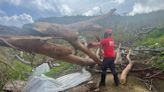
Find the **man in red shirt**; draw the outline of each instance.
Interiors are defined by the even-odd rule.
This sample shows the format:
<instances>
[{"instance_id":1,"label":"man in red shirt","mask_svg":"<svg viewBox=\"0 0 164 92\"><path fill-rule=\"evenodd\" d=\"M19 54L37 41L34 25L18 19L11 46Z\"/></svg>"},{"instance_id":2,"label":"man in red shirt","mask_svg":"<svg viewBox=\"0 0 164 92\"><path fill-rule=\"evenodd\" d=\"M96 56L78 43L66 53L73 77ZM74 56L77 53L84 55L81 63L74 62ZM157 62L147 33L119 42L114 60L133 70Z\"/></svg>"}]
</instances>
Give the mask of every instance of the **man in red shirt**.
<instances>
[{"instance_id":1,"label":"man in red shirt","mask_svg":"<svg viewBox=\"0 0 164 92\"><path fill-rule=\"evenodd\" d=\"M114 61L115 57L115 53L114 48L115 47L113 38L112 37L112 29L106 29L104 33L104 39L103 39L99 42L95 43L91 43L88 45L92 47L96 46L100 46L101 45L103 49L104 53L103 56L102 71L101 76L101 80L99 85L101 86L105 86L106 74L107 67L108 69L109 67L114 77L115 85L117 86L119 85L119 81L117 73L115 69Z\"/></svg>"}]
</instances>

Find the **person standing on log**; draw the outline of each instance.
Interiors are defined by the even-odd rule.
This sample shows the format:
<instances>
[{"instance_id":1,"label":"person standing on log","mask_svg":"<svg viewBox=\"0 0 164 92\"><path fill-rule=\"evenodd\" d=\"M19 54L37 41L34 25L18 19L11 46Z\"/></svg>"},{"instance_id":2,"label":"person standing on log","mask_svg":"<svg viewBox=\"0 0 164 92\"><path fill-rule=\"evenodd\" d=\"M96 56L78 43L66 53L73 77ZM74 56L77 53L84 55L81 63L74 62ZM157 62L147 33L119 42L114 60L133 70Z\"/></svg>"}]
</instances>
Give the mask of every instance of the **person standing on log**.
<instances>
[{"instance_id":1,"label":"person standing on log","mask_svg":"<svg viewBox=\"0 0 164 92\"><path fill-rule=\"evenodd\" d=\"M115 85L118 86L119 84L118 74L117 73L115 69L115 63L114 65L115 55L114 47L115 47L114 41L112 37L112 30L110 27L109 29L105 29L104 35L104 39L103 39L99 42L93 42L88 44L88 48L89 47L101 46L103 50L104 54L103 52L103 59L102 66L101 70L102 68L101 79L99 85L100 86L104 86L106 85L105 80L106 82L106 74L107 68L111 68L110 69L114 77Z\"/></svg>"}]
</instances>

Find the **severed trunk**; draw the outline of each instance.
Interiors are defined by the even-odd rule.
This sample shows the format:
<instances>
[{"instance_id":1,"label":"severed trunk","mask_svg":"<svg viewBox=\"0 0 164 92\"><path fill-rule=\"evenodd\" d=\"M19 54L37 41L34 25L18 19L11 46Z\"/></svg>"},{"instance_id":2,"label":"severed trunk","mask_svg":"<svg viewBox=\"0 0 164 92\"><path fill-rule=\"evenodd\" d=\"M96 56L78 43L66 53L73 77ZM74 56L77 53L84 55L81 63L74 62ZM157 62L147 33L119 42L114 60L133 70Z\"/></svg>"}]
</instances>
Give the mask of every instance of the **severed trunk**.
<instances>
[{"instance_id":1,"label":"severed trunk","mask_svg":"<svg viewBox=\"0 0 164 92\"><path fill-rule=\"evenodd\" d=\"M67 41L74 47L80 50L86 54L92 59L99 64L101 64L101 62L99 58L92 52L86 47L81 44L78 40L78 32L74 31L73 31L70 29L66 27L59 25L50 23L46 23L41 22L37 23L34 23L31 28L32 29L37 31L45 35L47 35L53 37L60 37Z\"/></svg>"},{"instance_id":2,"label":"severed trunk","mask_svg":"<svg viewBox=\"0 0 164 92\"><path fill-rule=\"evenodd\" d=\"M129 52L127 56L127 58L129 62L129 63L126 67L122 72L120 78L120 83L123 85L125 85L127 80L126 81L127 77L128 74L132 68L134 64L133 60L132 62L130 58L131 52L131 50L129 50Z\"/></svg>"}]
</instances>

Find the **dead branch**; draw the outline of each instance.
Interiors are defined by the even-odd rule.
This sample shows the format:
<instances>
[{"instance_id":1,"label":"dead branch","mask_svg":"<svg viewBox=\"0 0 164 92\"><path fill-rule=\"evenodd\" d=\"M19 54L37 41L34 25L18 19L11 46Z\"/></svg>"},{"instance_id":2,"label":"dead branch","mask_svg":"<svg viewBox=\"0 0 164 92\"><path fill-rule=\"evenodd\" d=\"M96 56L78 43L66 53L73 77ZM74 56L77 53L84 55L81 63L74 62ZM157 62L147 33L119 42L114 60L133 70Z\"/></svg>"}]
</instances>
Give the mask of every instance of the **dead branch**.
<instances>
[{"instance_id":1,"label":"dead branch","mask_svg":"<svg viewBox=\"0 0 164 92\"><path fill-rule=\"evenodd\" d=\"M147 78L152 78L164 72L164 69L148 77L144 77Z\"/></svg>"},{"instance_id":2,"label":"dead branch","mask_svg":"<svg viewBox=\"0 0 164 92\"><path fill-rule=\"evenodd\" d=\"M153 80L151 78L150 80L138 78L137 79L143 82L149 91L158 92L156 88L153 86Z\"/></svg>"},{"instance_id":3,"label":"dead branch","mask_svg":"<svg viewBox=\"0 0 164 92\"><path fill-rule=\"evenodd\" d=\"M15 55L16 58L24 64L29 65L31 65L31 62L29 61L27 61L23 59L17 55Z\"/></svg>"}]
</instances>

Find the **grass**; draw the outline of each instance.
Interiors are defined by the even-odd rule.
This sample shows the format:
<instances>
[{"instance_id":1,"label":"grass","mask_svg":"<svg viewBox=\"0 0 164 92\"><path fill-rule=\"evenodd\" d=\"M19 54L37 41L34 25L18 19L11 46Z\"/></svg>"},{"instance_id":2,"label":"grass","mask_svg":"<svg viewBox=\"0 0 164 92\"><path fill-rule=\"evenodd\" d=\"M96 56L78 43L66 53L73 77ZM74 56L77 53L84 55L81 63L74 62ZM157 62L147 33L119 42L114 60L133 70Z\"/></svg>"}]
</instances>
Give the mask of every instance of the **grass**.
<instances>
[{"instance_id":1,"label":"grass","mask_svg":"<svg viewBox=\"0 0 164 92\"><path fill-rule=\"evenodd\" d=\"M64 75L75 71L78 70L78 69L80 66L73 64L65 62L60 62L59 64L61 65L57 67L54 67L48 72L44 74L50 77L55 78L56 78Z\"/></svg>"},{"instance_id":2,"label":"grass","mask_svg":"<svg viewBox=\"0 0 164 92\"><path fill-rule=\"evenodd\" d=\"M32 68L33 67L24 64L18 61L14 61L12 65L12 67L17 71L11 70L13 69L8 69L7 71L9 75L9 78L15 80L27 80L29 76L30 72L31 74Z\"/></svg>"},{"instance_id":3,"label":"grass","mask_svg":"<svg viewBox=\"0 0 164 92\"><path fill-rule=\"evenodd\" d=\"M10 68L9 67L5 70L8 75L7 74L8 79L13 80L27 80L29 76L32 71L32 67L24 64L20 62L15 60L12 64L11 64L14 69L14 70ZM49 72L45 73L46 75L50 77L55 78L62 76L66 74L74 72L78 70L80 66L73 64L61 61L59 64L61 65L57 67L53 67Z\"/></svg>"}]
</instances>

